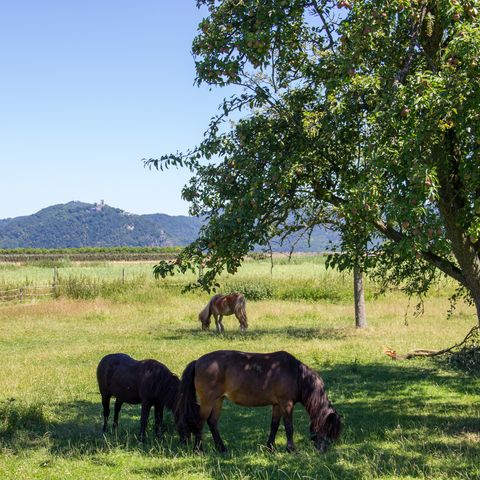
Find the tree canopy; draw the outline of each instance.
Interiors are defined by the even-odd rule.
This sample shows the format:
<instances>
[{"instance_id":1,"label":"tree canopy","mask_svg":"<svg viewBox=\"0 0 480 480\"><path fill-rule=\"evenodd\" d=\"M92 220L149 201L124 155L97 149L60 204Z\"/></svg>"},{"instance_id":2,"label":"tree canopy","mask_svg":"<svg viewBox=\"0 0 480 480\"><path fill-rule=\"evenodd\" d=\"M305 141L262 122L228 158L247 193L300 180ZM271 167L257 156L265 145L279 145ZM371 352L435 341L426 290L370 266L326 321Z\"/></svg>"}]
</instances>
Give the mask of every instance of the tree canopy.
<instances>
[{"instance_id":1,"label":"tree canopy","mask_svg":"<svg viewBox=\"0 0 480 480\"><path fill-rule=\"evenodd\" d=\"M198 239L185 249L174 263L159 262L154 271L159 276L203 265L203 274L198 283L208 289L221 271L235 272L246 253L256 245L268 245L272 238L294 233L307 234L317 224L331 224L343 234L339 254L330 256L330 265L345 269L357 265L384 282L403 286L410 293L424 294L436 276L444 274L457 280L462 293L475 302L480 315L480 66L479 0L261 0L198 0L197 5L207 11L193 44L198 82L220 87L232 84L240 86L239 92L226 100L206 131L204 140L191 150L148 160L147 164L162 169L173 165L190 167L194 175L182 194L191 204L191 214L209 218Z\"/></svg>"}]
</instances>

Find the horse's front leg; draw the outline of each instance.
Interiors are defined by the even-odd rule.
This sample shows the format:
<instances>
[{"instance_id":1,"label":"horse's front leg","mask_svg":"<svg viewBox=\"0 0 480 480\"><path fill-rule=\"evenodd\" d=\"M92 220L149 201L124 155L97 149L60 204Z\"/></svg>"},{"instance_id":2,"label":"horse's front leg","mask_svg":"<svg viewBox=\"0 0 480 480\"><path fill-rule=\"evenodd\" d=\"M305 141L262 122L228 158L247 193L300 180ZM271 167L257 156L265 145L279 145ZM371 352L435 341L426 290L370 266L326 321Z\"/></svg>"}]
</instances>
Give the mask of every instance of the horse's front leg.
<instances>
[{"instance_id":1,"label":"horse's front leg","mask_svg":"<svg viewBox=\"0 0 480 480\"><path fill-rule=\"evenodd\" d=\"M217 450L222 453L225 453L227 450L219 433L218 426L218 421L220 417L223 402L223 398L216 401L215 405L210 414L207 421Z\"/></svg>"},{"instance_id":2,"label":"horse's front leg","mask_svg":"<svg viewBox=\"0 0 480 480\"><path fill-rule=\"evenodd\" d=\"M283 416L284 425L287 439L287 446L286 448L287 452L294 452L296 448L293 441L293 404L289 403L285 409Z\"/></svg>"},{"instance_id":3,"label":"horse's front leg","mask_svg":"<svg viewBox=\"0 0 480 480\"><path fill-rule=\"evenodd\" d=\"M145 401L143 402L142 403L141 412L140 429L140 433L139 438L140 442L144 442L145 436L146 428L150 411L151 407L151 403Z\"/></svg>"},{"instance_id":4,"label":"horse's front leg","mask_svg":"<svg viewBox=\"0 0 480 480\"><path fill-rule=\"evenodd\" d=\"M275 446L275 440L277 432L279 427L281 416L281 410L278 405L274 405L272 409L272 416L271 423L270 434L267 441L267 449L273 450Z\"/></svg>"},{"instance_id":5,"label":"horse's front leg","mask_svg":"<svg viewBox=\"0 0 480 480\"><path fill-rule=\"evenodd\" d=\"M154 431L157 438L161 438L162 432L163 412L164 408L162 404L155 404L154 406L155 418L155 424Z\"/></svg>"},{"instance_id":6,"label":"horse's front leg","mask_svg":"<svg viewBox=\"0 0 480 480\"><path fill-rule=\"evenodd\" d=\"M219 333L224 333L223 319L223 315L220 315L219 317L219 321L221 332Z\"/></svg>"}]
</instances>

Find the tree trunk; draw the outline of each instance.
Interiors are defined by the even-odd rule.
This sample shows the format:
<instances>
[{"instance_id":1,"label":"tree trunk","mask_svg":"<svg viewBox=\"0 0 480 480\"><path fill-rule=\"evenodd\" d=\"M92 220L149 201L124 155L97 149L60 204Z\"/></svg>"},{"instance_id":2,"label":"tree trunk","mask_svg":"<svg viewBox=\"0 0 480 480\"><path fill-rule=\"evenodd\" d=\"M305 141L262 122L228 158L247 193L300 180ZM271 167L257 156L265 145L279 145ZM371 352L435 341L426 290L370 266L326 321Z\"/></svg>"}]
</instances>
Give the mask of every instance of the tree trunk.
<instances>
[{"instance_id":1,"label":"tree trunk","mask_svg":"<svg viewBox=\"0 0 480 480\"><path fill-rule=\"evenodd\" d=\"M355 315L355 324L357 328L365 328L367 324L365 308L364 289L363 280L363 273L360 267L356 266L354 268L354 293Z\"/></svg>"},{"instance_id":2,"label":"tree trunk","mask_svg":"<svg viewBox=\"0 0 480 480\"><path fill-rule=\"evenodd\" d=\"M461 153L458 148L456 136L454 130L449 130L445 138L445 142L434 148L433 152L437 161L439 185L440 185L438 201L439 210L444 221L446 236L450 240L453 253L463 274L465 280L463 284L469 291L476 307L477 321L480 326L480 255L477 249L476 243L471 240L465 227L462 223L463 211L468 202L460 175Z\"/></svg>"},{"instance_id":3,"label":"tree trunk","mask_svg":"<svg viewBox=\"0 0 480 480\"><path fill-rule=\"evenodd\" d=\"M478 326L480 329L480 296L476 295L474 295L474 302L476 309Z\"/></svg>"}]
</instances>

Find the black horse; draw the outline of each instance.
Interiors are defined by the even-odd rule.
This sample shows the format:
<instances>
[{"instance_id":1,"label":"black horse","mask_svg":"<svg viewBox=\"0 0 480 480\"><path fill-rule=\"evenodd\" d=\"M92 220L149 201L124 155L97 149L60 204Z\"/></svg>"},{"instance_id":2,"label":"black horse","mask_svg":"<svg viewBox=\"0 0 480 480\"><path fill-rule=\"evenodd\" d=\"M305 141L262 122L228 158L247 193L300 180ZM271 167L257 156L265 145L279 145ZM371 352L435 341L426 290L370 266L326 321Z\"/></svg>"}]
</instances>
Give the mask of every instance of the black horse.
<instances>
[{"instance_id":1,"label":"black horse","mask_svg":"<svg viewBox=\"0 0 480 480\"><path fill-rule=\"evenodd\" d=\"M161 437L161 431L164 406L174 412L180 382L179 378L175 375L163 364L153 359L149 359L137 361L128 355L121 353L109 354L102 358L97 367L97 379L102 400L104 421L103 432L107 432L107 424L110 411L110 400L112 396L116 398L113 425L114 429L118 427L118 419L120 410L123 403L136 404L141 404L140 441L144 440L147 423L151 407L154 406L155 414L155 433L157 437Z\"/></svg>"},{"instance_id":2,"label":"black horse","mask_svg":"<svg viewBox=\"0 0 480 480\"><path fill-rule=\"evenodd\" d=\"M281 417L283 417L287 439L287 451L294 451L292 413L297 402L304 406L311 418L310 437L319 451L325 451L332 442L338 438L341 428L340 417L328 399L322 379L314 371L290 354L283 351L265 354L242 352L231 350L222 350L209 353L190 363L183 373L178 398L178 424L181 441L185 441L190 431L195 437L195 450L201 450L202 432L205 420L208 423L217 449L222 452L227 451L217 427L223 401L226 398L237 404L250 407L273 405L270 434L267 441L267 447L273 448Z\"/></svg>"}]
</instances>

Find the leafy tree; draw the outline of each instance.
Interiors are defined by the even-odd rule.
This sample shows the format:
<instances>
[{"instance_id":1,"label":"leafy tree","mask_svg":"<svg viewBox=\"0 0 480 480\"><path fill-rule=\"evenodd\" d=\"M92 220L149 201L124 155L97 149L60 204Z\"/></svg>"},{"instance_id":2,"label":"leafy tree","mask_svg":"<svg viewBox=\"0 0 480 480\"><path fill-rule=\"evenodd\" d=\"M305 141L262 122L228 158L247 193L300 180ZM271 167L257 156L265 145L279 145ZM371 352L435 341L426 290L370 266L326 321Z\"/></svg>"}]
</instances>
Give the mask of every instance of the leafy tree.
<instances>
[{"instance_id":1,"label":"leafy tree","mask_svg":"<svg viewBox=\"0 0 480 480\"><path fill-rule=\"evenodd\" d=\"M274 236L312 231L313 226L327 222L342 232L341 254L330 256L329 264L341 268L359 267L382 280L385 285L400 285L410 293L424 294L437 275L446 275L458 281L460 293L475 303L480 323L480 66L479 0L345 0L338 2L326 0L200 0L196 3L208 11L193 42L198 84L241 86L241 90L223 103L220 114L213 119L201 144L189 151L146 161L157 169L177 165L190 167L194 175L182 194L191 204L191 214L206 216L209 220L197 239L180 254L174 263L159 262L154 271L159 276L204 265L200 285L209 288L221 271L235 272L247 252L256 244L267 245ZM233 113L235 122L227 121Z\"/></svg>"}]
</instances>

